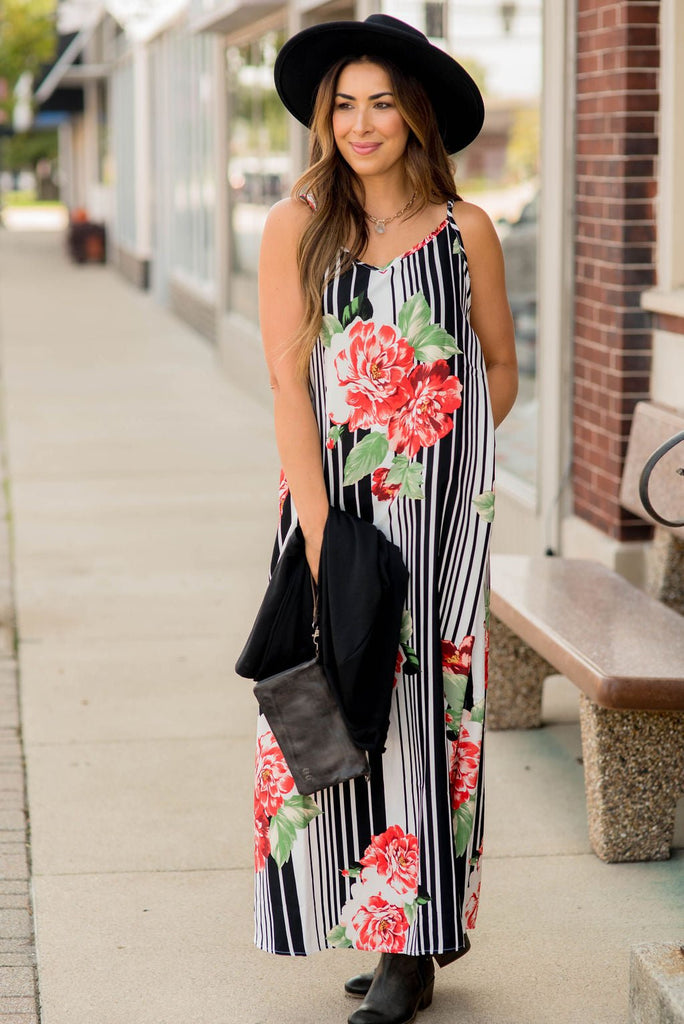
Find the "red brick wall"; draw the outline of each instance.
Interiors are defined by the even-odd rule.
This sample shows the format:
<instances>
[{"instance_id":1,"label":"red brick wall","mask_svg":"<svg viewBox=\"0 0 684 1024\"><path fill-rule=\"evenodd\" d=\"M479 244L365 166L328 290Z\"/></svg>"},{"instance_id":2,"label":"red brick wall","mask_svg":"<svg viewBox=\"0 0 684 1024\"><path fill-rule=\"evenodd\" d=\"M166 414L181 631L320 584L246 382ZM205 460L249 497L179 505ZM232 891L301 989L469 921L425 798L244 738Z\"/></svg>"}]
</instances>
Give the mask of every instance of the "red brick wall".
<instances>
[{"instance_id":1,"label":"red brick wall","mask_svg":"<svg viewBox=\"0 0 684 1024\"><path fill-rule=\"evenodd\" d=\"M659 2L634 2L630 0L578 0L577 53L575 298L574 362L573 485L575 514L618 540L648 537L649 527L619 506L619 484L633 409L638 400L648 397L651 341L649 314L639 308L640 293L655 282L654 260L659 48Z\"/></svg>"}]
</instances>

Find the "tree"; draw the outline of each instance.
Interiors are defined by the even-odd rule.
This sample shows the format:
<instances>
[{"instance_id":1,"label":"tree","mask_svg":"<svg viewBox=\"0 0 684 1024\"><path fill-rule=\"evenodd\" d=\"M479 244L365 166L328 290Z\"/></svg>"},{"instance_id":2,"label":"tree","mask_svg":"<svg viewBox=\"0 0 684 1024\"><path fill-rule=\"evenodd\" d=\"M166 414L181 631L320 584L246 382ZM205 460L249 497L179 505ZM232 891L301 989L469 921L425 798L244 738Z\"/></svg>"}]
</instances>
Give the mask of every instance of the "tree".
<instances>
[{"instance_id":1,"label":"tree","mask_svg":"<svg viewBox=\"0 0 684 1024\"><path fill-rule=\"evenodd\" d=\"M6 88L0 90L0 122L10 123L14 100L13 90L20 76L25 72L35 74L39 67L53 59L56 42L56 23L55 0L0 0L0 81L5 80Z\"/></svg>"},{"instance_id":2,"label":"tree","mask_svg":"<svg viewBox=\"0 0 684 1024\"><path fill-rule=\"evenodd\" d=\"M58 149L57 134L55 130L35 132L24 132L18 133L5 140L3 158L4 169L13 172L17 172L28 169L33 170L40 160L56 161L58 156Z\"/></svg>"}]
</instances>

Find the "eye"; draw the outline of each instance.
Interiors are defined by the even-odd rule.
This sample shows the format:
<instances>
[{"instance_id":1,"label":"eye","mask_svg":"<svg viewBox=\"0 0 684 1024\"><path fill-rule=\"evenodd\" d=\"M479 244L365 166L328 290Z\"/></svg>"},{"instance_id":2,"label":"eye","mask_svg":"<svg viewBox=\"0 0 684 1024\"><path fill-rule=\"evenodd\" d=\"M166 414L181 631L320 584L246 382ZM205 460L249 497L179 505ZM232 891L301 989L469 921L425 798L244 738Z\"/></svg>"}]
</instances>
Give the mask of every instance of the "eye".
<instances>
[{"instance_id":1,"label":"eye","mask_svg":"<svg viewBox=\"0 0 684 1024\"><path fill-rule=\"evenodd\" d=\"M352 106L350 102L344 101L340 101L336 103L335 108L337 110L349 110Z\"/></svg>"},{"instance_id":2,"label":"eye","mask_svg":"<svg viewBox=\"0 0 684 1024\"><path fill-rule=\"evenodd\" d=\"M392 108L392 104L387 101L378 101L375 105L377 109L383 110Z\"/></svg>"}]
</instances>

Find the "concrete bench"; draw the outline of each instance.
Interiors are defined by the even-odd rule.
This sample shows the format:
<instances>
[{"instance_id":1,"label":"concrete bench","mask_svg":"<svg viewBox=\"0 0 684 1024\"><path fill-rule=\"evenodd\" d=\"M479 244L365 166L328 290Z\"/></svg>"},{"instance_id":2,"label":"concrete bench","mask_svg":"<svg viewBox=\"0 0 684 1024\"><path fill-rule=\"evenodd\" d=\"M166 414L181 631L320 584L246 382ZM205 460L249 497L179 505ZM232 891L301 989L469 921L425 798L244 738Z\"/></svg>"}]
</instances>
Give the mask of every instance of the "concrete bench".
<instances>
[{"instance_id":1,"label":"concrete bench","mask_svg":"<svg viewBox=\"0 0 684 1024\"><path fill-rule=\"evenodd\" d=\"M684 948L670 943L651 943L632 947L630 970L630 1009L629 1024L684 1024Z\"/></svg>"},{"instance_id":2,"label":"concrete bench","mask_svg":"<svg viewBox=\"0 0 684 1024\"><path fill-rule=\"evenodd\" d=\"M608 862L668 859L672 842L676 800L684 791L684 618L604 567L594 562L562 558L498 555L492 556L491 643L487 722L492 729L528 728L540 725L542 682L556 670L581 690L580 715L590 840L596 855Z\"/></svg>"}]
</instances>

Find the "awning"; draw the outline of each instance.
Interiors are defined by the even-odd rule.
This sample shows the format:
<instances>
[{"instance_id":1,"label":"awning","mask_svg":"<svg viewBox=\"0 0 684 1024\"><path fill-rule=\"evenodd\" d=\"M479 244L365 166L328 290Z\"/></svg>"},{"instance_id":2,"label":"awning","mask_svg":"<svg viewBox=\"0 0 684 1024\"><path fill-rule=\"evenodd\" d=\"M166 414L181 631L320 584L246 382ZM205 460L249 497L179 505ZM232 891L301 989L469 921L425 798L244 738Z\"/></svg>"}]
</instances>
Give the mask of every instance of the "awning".
<instances>
[{"instance_id":1,"label":"awning","mask_svg":"<svg viewBox=\"0 0 684 1024\"><path fill-rule=\"evenodd\" d=\"M82 86L84 82L105 78L108 69L103 65L87 65L80 62L82 51L92 36L100 19L100 12L89 24L78 32L60 36L58 43L58 54L56 60L46 68L45 74L34 90L35 101L42 109L63 110L82 109ZM56 106L54 102L56 92L62 93L75 92L81 94L81 106ZM63 94L61 102L78 103L76 97L70 98Z\"/></svg>"},{"instance_id":2,"label":"awning","mask_svg":"<svg viewBox=\"0 0 684 1024\"><path fill-rule=\"evenodd\" d=\"M226 33L238 31L251 24L270 15L283 6L282 2L268 2L268 0L225 0L212 9L193 19L190 26L193 31L207 31L221 33Z\"/></svg>"}]
</instances>

